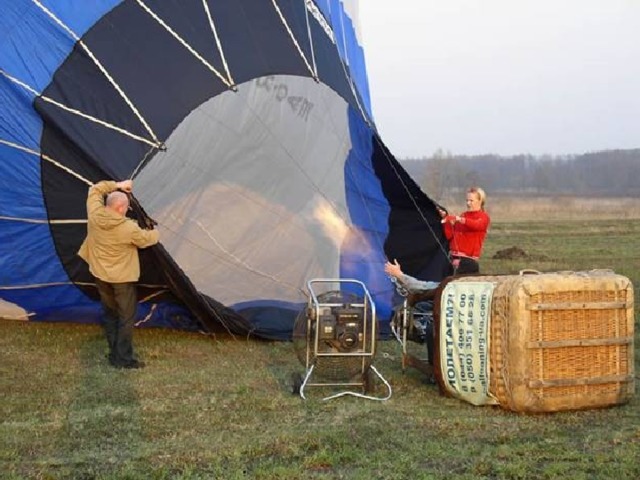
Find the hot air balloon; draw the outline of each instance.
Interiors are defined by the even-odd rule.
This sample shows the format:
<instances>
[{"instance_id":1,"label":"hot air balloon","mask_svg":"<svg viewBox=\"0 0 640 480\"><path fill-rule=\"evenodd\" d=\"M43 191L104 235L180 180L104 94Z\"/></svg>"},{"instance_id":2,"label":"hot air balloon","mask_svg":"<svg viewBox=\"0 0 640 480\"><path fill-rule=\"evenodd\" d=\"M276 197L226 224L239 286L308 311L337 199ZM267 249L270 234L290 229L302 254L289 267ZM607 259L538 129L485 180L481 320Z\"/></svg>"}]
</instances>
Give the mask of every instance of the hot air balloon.
<instances>
[{"instance_id":1,"label":"hot air balloon","mask_svg":"<svg viewBox=\"0 0 640 480\"><path fill-rule=\"evenodd\" d=\"M89 186L102 179L135 180L133 216L140 224L160 229L161 244L143 251L141 258L140 318L149 324L224 330L267 338L289 339L295 316L306 300L304 285L309 278L355 278L368 285L382 319L391 313L394 289L381 268L386 258L398 258L407 274L438 281L447 273L447 249L433 201L419 189L377 134L371 110L363 51L357 32L357 3L332 0L101 0L78 2L63 0L14 0L0 4L0 299L23 310L31 321L99 321L100 309L92 276L76 252L86 234L85 200Z\"/></svg>"}]
</instances>

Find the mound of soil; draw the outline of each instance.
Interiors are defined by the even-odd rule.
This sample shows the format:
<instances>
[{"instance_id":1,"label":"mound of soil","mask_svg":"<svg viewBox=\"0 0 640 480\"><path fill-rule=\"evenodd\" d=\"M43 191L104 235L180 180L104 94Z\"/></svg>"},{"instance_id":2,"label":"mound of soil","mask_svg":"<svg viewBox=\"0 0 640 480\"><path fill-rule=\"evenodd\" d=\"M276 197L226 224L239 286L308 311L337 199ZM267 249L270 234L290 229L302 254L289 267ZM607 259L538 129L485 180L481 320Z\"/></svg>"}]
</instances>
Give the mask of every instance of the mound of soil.
<instances>
[{"instance_id":1,"label":"mound of soil","mask_svg":"<svg viewBox=\"0 0 640 480\"><path fill-rule=\"evenodd\" d=\"M545 255L533 255L527 254L522 248L515 246L514 246L498 251L491 257L494 259L519 260L549 260Z\"/></svg>"}]
</instances>

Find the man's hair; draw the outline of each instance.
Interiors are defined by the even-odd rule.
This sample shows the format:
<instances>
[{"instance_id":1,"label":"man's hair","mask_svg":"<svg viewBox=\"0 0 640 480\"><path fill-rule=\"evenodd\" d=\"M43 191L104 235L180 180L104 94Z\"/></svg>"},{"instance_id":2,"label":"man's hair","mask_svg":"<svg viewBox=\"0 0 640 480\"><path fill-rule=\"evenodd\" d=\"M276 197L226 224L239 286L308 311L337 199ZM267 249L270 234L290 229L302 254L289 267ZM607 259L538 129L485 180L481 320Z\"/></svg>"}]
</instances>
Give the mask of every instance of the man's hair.
<instances>
[{"instance_id":1,"label":"man's hair","mask_svg":"<svg viewBox=\"0 0 640 480\"><path fill-rule=\"evenodd\" d=\"M116 208L122 205L129 206L129 201L128 196L124 193L120 191L114 191L107 195L106 202L106 206L110 208Z\"/></svg>"}]
</instances>

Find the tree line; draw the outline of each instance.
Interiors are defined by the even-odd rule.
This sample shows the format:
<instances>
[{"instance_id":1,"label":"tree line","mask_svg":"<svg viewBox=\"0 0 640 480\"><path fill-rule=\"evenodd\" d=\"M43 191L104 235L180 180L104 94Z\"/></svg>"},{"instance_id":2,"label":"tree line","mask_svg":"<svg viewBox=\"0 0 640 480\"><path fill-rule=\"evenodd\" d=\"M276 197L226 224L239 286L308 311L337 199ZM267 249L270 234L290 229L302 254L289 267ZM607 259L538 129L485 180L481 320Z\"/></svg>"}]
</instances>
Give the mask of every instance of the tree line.
<instances>
[{"instance_id":1,"label":"tree line","mask_svg":"<svg viewBox=\"0 0 640 480\"><path fill-rule=\"evenodd\" d=\"M527 154L504 156L491 154L475 155L456 155L440 150L436 151L431 157L400 159L401 164L426 193L436 198L441 198L445 192L465 189L471 185L478 185L493 193L516 193L524 195L563 195L625 197L640 197L640 148L630 150L611 150L572 155L553 156L549 155L536 156Z\"/></svg>"}]
</instances>

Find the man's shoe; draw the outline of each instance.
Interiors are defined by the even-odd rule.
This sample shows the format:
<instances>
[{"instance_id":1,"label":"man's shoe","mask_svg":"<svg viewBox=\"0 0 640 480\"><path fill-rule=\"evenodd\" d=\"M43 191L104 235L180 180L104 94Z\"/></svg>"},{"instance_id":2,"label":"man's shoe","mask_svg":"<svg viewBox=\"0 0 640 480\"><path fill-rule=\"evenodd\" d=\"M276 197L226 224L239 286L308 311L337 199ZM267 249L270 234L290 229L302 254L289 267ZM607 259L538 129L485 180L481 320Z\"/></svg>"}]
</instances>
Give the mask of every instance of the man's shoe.
<instances>
[{"instance_id":1,"label":"man's shoe","mask_svg":"<svg viewBox=\"0 0 640 480\"><path fill-rule=\"evenodd\" d=\"M121 368L130 369L140 369L145 367L145 363L141 361L137 360L133 360L133 361L123 364Z\"/></svg>"},{"instance_id":2,"label":"man's shoe","mask_svg":"<svg viewBox=\"0 0 640 480\"><path fill-rule=\"evenodd\" d=\"M140 369L145 367L145 363L141 361L137 360L133 360L128 362L122 363L111 362L112 366L113 366L118 369Z\"/></svg>"}]
</instances>

